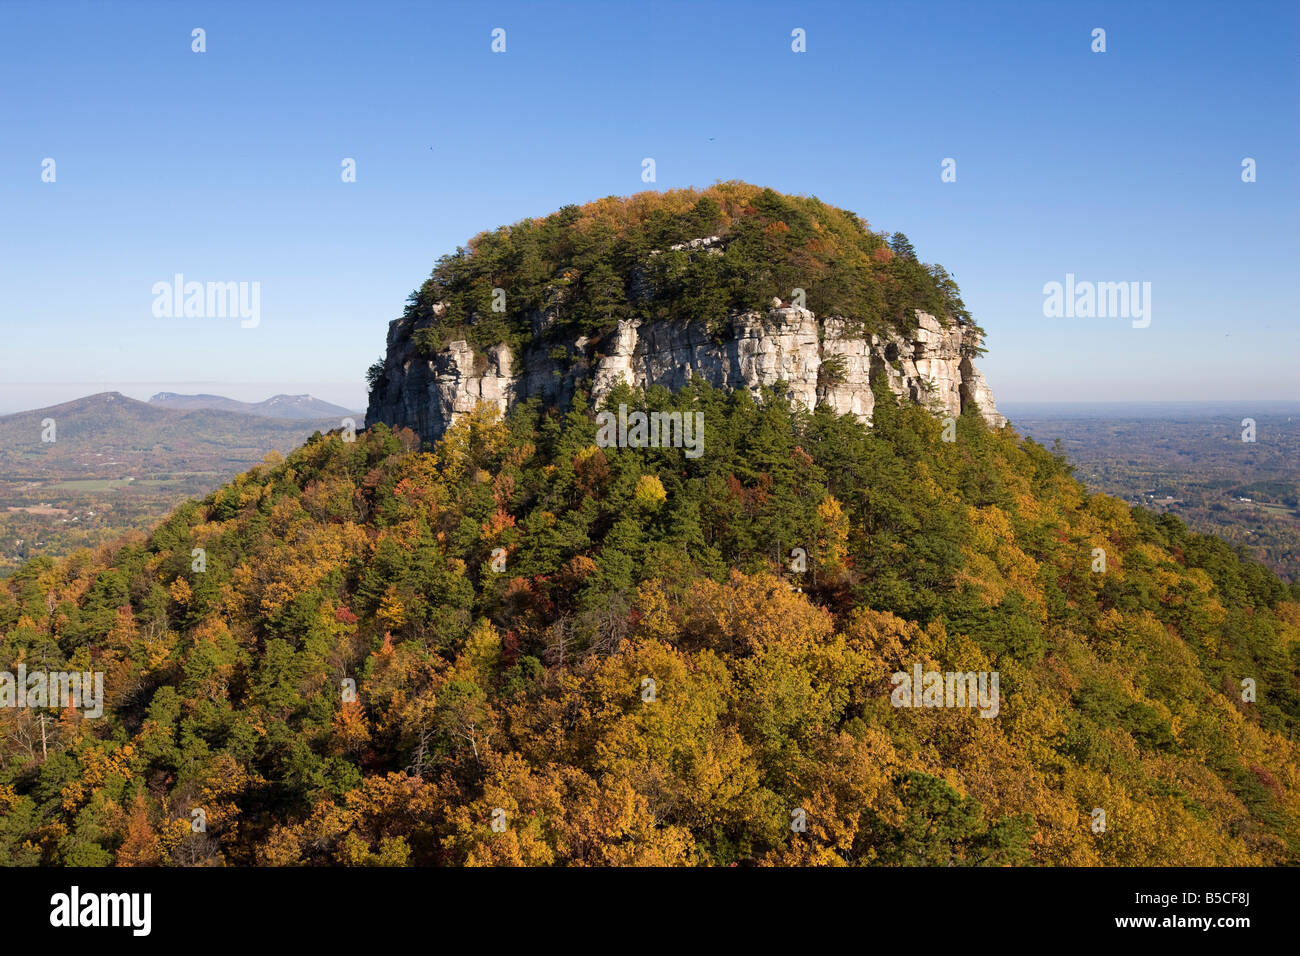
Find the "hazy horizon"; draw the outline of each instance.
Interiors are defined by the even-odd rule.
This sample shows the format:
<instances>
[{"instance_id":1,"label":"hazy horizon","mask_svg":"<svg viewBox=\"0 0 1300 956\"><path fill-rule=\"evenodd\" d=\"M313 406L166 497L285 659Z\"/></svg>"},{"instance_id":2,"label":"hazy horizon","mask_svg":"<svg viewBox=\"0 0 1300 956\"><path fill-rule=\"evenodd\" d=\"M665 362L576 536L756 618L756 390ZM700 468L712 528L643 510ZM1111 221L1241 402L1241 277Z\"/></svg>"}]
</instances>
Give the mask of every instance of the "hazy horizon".
<instances>
[{"instance_id":1,"label":"hazy horizon","mask_svg":"<svg viewBox=\"0 0 1300 956\"><path fill-rule=\"evenodd\" d=\"M338 382L229 382L213 381L191 382L118 382L110 381L89 383L0 383L0 416L48 407L107 392L118 392L130 398L145 402L158 393L169 392L187 395L208 394L254 403L282 394L292 395L309 394L315 398L363 413L367 405L364 384L358 390Z\"/></svg>"},{"instance_id":2,"label":"hazy horizon","mask_svg":"<svg viewBox=\"0 0 1300 956\"><path fill-rule=\"evenodd\" d=\"M360 390L360 399L352 402L334 396L356 395L345 383L313 382L233 383L206 382L100 383L47 383L39 385L0 384L0 416L40 409L107 392L116 392L145 403L157 393L168 392L190 395L209 394L254 403L282 394L295 395L304 394L363 413L367 403L364 389ZM1300 399L1237 398L1225 399L1164 399L1088 401L1026 400L998 401L999 411L1013 419L1017 417L1155 417L1182 412L1247 411L1282 413L1293 411L1300 415ZM23 402L23 396L46 395L48 400Z\"/></svg>"}]
</instances>

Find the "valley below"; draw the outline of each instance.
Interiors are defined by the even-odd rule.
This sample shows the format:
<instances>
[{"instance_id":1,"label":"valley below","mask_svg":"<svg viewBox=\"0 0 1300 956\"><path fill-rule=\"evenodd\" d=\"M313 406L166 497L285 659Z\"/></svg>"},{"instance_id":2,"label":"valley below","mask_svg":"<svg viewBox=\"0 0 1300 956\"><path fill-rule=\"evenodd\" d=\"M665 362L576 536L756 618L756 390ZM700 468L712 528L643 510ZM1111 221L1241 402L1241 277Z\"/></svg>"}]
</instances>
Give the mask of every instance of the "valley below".
<instances>
[{"instance_id":1,"label":"valley below","mask_svg":"<svg viewBox=\"0 0 1300 956\"><path fill-rule=\"evenodd\" d=\"M1196 531L1215 535L1248 551L1286 581L1300 581L1300 402L1213 403L1003 404L1017 432L1051 448L1057 439L1076 476L1088 487L1158 513L1171 512ZM1254 421L1253 437L1242 423Z\"/></svg>"},{"instance_id":2,"label":"valley below","mask_svg":"<svg viewBox=\"0 0 1300 956\"><path fill-rule=\"evenodd\" d=\"M0 417L0 576L6 576L33 556L64 557L80 549L109 544L134 531L147 532L184 501L201 498L246 469L300 446L314 432L339 428L339 418L270 418L254 409L216 396L163 396L165 402L145 404L110 391L47 408ZM42 441L43 422L55 422L54 441ZM185 398L213 400L227 405L180 404ZM261 403L283 411L284 404Z\"/></svg>"}]
</instances>

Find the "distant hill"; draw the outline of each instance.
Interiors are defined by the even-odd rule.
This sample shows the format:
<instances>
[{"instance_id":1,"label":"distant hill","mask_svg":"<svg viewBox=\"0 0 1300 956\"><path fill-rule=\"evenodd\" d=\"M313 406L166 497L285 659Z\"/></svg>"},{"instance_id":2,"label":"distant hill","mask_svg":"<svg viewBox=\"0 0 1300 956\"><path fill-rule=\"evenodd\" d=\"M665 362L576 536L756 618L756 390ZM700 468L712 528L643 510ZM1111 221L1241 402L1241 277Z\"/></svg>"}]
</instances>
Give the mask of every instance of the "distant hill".
<instances>
[{"instance_id":1,"label":"distant hill","mask_svg":"<svg viewBox=\"0 0 1300 956\"><path fill-rule=\"evenodd\" d=\"M150 397L148 404L157 407L178 410L192 410L205 409L226 411L271 418L298 420L334 418L338 419L358 414L343 407L326 402L307 394L299 395L279 394L259 403L248 403L222 396L205 394L191 395L163 392Z\"/></svg>"},{"instance_id":2,"label":"distant hill","mask_svg":"<svg viewBox=\"0 0 1300 956\"><path fill-rule=\"evenodd\" d=\"M339 427L342 414L313 419L265 417L245 411L202 408L168 408L107 392L54 406L0 417L0 578L34 554L59 556L114 540L127 531L152 528L180 502L205 495L231 477L264 460L271 451L287 454L317 431L324 433ZM51 419L54 442L41 441Z\"/></svg>"},{"instance_id":3,"label":"distant hill","mask_svg":"<svg viewBox=\"0 0 1300 956\"><path fill-rule=\"evenodd\" d=\"M272 449L285 453L304 442L316 429L325 432L340 426L340 416L270 418L246 412L201 408L175 409L135 400L116 392L106 392L45 408L0 417L0 481L19 480L112 478L153 473L211 473L225 478L263 459ZM53 419L55 442L42 441L44 421Z\"/></svg>"}]
</instances>

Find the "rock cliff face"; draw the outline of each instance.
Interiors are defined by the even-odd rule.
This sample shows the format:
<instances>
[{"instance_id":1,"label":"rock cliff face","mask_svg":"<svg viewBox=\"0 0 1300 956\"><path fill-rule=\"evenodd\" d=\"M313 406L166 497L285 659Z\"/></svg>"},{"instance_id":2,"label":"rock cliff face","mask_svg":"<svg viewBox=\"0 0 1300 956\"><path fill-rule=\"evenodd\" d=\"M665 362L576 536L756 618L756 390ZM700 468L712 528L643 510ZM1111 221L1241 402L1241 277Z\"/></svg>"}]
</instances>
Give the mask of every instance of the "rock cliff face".
<instances>
[{"instance_id":1,"label":"rock cliff face","mask_svg":"<svg viewBox=\"0 0 1300 956\"><path fill-rule=\"evenodd\" d=\"M465 341L455 341L431 358L423 357L412 339L412 320L399 318L390 324L385 365L371 392L366 423L411 427L427 441L434 441L459 417L483 402L507 411L514 402L535 397L547 404L566 405L580 386L588 389L595 406L621 381L640 388L658 384L676 390L697 376L720 388L756 391L784 380L793 400L811 409L824 405L870 422L874 406L872 383L882 379L893 393L945 415L956 416L973 404L993 428L1006 422L997 411L991 390L972 361L979 335L969 326L945 325L931 315L917 312L918 328L909 335L862 336L837 316L819 320L810 310L777 305L766 312L734 313L720 342L699 320L623 321L598 344L580 338L570 345L566 359L555 358L554 344L528 346L520 358L502 343L477 356Z\"/></svg>"}]
</instances>

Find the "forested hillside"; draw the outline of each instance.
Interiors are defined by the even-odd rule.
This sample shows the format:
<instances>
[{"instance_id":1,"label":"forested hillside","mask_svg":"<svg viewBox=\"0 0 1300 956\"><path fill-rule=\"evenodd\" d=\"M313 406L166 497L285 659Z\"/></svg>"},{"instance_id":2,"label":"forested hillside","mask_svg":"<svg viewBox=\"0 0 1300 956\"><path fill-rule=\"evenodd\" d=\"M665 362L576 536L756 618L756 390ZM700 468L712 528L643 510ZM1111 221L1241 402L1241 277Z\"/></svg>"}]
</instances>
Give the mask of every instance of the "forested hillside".
<instances>
[{"instance_id":1,"label":"forested hillside","mask_svg":"<svg viewBox=\"0 0 1300 956\"><path fill-rule=\"evenodd\" d=\"M1060 457L966 413L948 442L940 420L879 390L872 428L846 416L792 410L784 397L697 387L638 395L621 386L608 403L703 413L706 453L689 459L680 448L598 448L593 412L580 399L564 414L521 403L504 422L485 410L461 420L428 452L408 433L375 426L350 443L328 434L178 510L152 533L95 554L31 561L0 586L1 666L104 671L107 708L99 720L75 711L0 708L0 864L1107 864L1272 864L1300 862L1300 766L1294 736L1300 717L1300 591L1217 540L1081 487ZM996 718L963 708L908 709L891 705L891 674L924 669L999 673L1002 700Z\"/></svg>"}]
</instances>

